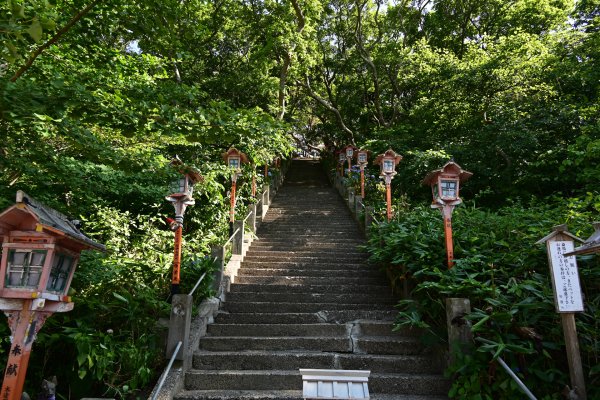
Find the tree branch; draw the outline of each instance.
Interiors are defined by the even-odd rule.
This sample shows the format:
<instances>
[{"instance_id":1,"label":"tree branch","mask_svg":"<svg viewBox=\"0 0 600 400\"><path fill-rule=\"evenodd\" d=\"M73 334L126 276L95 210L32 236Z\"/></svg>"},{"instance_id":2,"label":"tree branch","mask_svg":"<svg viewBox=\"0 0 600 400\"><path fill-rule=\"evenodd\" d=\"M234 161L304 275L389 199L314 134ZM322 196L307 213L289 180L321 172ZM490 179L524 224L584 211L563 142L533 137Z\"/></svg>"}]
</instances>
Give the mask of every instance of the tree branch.
<instances>
[{"instance_id":1,"label":"tree branch","mask_svg":"<svg viewBox=\"0 0 600 400\"><path fill-rule=\"evenodd\" d=\"M66 33L84 16L97 4L103 0L94 0L89 4L82 10L73 17L64 27L57 31L55 35L45 43L32 53L27 61L14 75L9 81L14 82L18 79L31 67L38 56L45 50L55 43Z\"/></svg>"}]
</instances>

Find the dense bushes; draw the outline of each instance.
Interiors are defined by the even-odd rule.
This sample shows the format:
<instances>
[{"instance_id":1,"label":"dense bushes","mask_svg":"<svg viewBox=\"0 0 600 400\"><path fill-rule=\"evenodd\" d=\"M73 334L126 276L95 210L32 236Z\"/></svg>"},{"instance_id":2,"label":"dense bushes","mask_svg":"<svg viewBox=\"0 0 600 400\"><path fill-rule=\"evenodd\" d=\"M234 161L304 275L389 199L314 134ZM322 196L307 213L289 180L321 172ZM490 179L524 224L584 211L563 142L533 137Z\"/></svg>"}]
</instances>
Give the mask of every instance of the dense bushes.
<instances>
[{"instance_id":1,"label":"dense bushes","mask_svg":"<svg viewBox=\"0 0 600 400\"><path fill-rule=\"evenodd\" d=\"M448 297L464 297L471 299L472 313L465 317L471 321L473 334L486 340L473 354L460 354L447 372L455 377L450 395L462 399L511 399L523 397L516 386L492 359L501 355L539 398L558 398L568 378L560 319L555 311L545 247L533 244L552 230L553 225L568 223L573 233L586 237L591 231L589 223L599 210L599 196L590 195L586 198L552 202L546 204L515 202L492 213L469 204L457 207L453 217L456 265L449 271L445 265L442 218L437 211L421 206L397 210L394 220L377 226L369 240L368 248L372 260L388 270L397 284L407 282L411 297L400 301L397 324L427 328L427 341L446 347L444 300ZM600 353L598 321L600 317L600 273L597 256L587 256L578 259L586 310L576 316L582 356L587 377L589 398L600 397Z\"/></svg>"}]
</instances>

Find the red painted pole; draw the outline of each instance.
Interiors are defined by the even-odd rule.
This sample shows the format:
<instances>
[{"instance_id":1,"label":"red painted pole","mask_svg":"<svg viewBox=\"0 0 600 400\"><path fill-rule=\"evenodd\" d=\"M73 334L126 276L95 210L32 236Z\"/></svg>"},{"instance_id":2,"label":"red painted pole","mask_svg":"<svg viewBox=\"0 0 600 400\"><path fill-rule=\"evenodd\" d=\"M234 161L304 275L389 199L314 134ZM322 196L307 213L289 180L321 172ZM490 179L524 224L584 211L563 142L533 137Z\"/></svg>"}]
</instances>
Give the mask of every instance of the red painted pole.
<instances>
[{"instance_id":1,"label":"red painted pole","mask_svg":"<svg viewBox=\"0 0 600 400\"><path fill-rule=\"evenodd\" d=\"M232 223L234 222L235 214L235 204L236 186L236 182L235 179L232 183L231 193L230 200L230 222Z\"/></svg>"},{"instance_id":2,"label":"red painted pole","mask_svg":"<svg viewBox=\"0 0 600 400\"><path fill-rule=\"evenodd\" d=\"M454 264L453 259L453 236L451 219L452 213L452 206L444 205L442 212L444 220L444 227L445 241L447 256L447 261L448 269L452 268Z\"/></svg>"},{"instance_id":3,"label":"red painted pole","mask_svg":"<svg viewBox=\"0 0 600 400\"><path fill-rule=\"evenodd\" d=\"M253 174L252 179L252 196L255 197L256 197L256 175Z\"/></svg>"},{"instance_id":4,"label":"red painted pole","mask_svg":"<svg viewBox=\"0 0 600 400\"><path fill-rule=\"evenodd\" d=\"M363 200L365 196L364 189L364 167L362 164L360 170L361 189L361 197Z\"/></svg>"},{"instance_id":5,"label":"red painted pole","mask_svg":"<svg viewBox=\"0 0 600 400\"><path fill-rule=\"evenodd\" d=\"M172 294L178 294L179 292L180 277L181 257L182 233L182 226L180 223L175 231L174 251L174 255L172 275Z\"/></svg>"},{"instance_id":6,"label":"red painted pole","mask_svg":"<svg viewBox=\"0 0 600 400\"><path fill-rule=\"evenodd\" d=\"M31 310L33 300L24 300L22 310L8 311L9 324L13 338L2 385L2 391L1 396L2 400L20 400L22 394L33 342L37 333L51 314L50 312L37 312Z\"/></svg>"},{"instance_id":7,"label":"red painted pole","mask_svg":"<svg viewBox=\"0 0 600 400\"><path fill-rule=\"evenodd\" d=\"M391 183L387 183L386 186L386 190L387 210L387 218L388 222L390 221L392 217L391 202Z\"/></svg>"}]
</instances>

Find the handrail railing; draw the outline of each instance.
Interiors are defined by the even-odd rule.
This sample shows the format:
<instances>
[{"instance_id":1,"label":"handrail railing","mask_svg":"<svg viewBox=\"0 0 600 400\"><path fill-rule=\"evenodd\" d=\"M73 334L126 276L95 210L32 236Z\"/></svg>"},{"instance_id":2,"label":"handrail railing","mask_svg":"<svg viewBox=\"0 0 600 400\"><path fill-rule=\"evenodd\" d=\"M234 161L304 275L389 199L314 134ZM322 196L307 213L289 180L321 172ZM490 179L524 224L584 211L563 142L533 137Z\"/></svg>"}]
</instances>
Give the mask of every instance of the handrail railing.
<instances>
[{"instance_id":1,"label":"handrail railing","mask_svg":"<svg viewBox=\"0 0 600 400\"><path fill-rule=\"evenodd\" d=\"M538 400L527 387L520 379L511 369L504 361L499 355L497 358L496 358L502 367L517 384L520 388L530 400ZM478 337L475 340L485 344L493 343L483 338ZM493 355L494 353L492 350L491 352Z\"/></svg>"},{"instance_id":2,"label":"handrail railing","mask_svg":"<svg viewBox=\"0 0 600 400\"><path fill-rule=\"evenodd\" d=\"M238 233L240 230L239 228L234 231L234 232L229 238L223 245L223 247L227 246L229 242L231 242Z\"/></svg>"},{"instance_id":3,"label":"handrail railing","mask_svg":"<svg viewBox=\"0 0 600 400\"><path fill-rule=\"evenodd\" d=\"M206 275L206 272L204 272L201 277L200 277L195 285L191 291L190 290L189 296L192 296L195 291L198 287ZM215 262L217 258L216 257L213 261L213 263Z\"/></svg>"},{"instance_id":4,"label":"handrail railing","mask_svg":"<svg viewBox=\"0 0 600 400\"><path fill-rule=\"evenodd\" d=\"M254 211L250 210L252 211L249 211L247 215L244 219L243 221L246 222L248 219L249 218L254 214Z\"/></svg>"},{"instance_id":5,"label":"handrail railing","mask_svg":"<svg viewBox=\"0 0 600 400\"><path fill-rule=\"evenodd\" d=\"M164 384L177 355L182 345L182 341L179 341L173 353L167 366L162 375L158 385L152 397L152 400L156 400Z\"/></svg>"}]
</instances>

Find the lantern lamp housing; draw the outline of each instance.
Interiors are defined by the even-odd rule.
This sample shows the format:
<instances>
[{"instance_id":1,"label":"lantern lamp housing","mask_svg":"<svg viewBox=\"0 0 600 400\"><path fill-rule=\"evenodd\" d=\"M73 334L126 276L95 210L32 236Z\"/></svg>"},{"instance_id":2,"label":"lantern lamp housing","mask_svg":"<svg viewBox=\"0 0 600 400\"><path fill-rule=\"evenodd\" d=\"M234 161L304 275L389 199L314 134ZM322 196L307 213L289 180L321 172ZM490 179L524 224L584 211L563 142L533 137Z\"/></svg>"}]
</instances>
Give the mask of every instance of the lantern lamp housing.
<instances>
[{"instance_id":1,"label":"lantern lamp housing","mask_svg":"<svg viewBox=\"0 0 600 400\"><path fill-rule=\"evenodd\" d=\"M359 151L357 154L357 159L359 164L367 164L368 162L368 153L365 151Z\"/></svg>"},{"instance_id":2,"label":"lantern lamp housing","mask_svg":"<svg viewBox=\"0 0 600 400\"><path fill-rule=\"evenodd\" d=\"M391 149L382 154L378 155L374 162L376 165L380 165L380 171L382 177L393 177L396 173L395 169L397 164L401 161L403 157L397 154Z\"/></svg>"},{"instance_id":3,"label":"lantern lamp housing","mask_svg":"<svg viewBox=\"0 0 600 400\"><path fill-rule=\"evenodd\" d=\"M179 178L172 182L170 190L171 194L166 197L167 200L174 203L177 202L187 202L193 205L193 193L195 184L203 180L203 178L195 168L185 165L177 156L171 161L171 165L182 175Z\"/></svg>"},{"instance_id":4,"label":"lantern lamp housing","mask_svg":"<svg viewBox=\"0 0 600 400\"><path fill-rule=\"evenodd\" d=\"M20 190L17 194L17 203L0 213L0 239L2 243L2 256L0 260L0 298L24 299L39 298L55 301L70 302L67 294L82 250L91 249L105 251L105 247L91 240L80 232L77 224L58 212L43 205Z\"/></svg>"},{"instance_id":5,"label":"lantern lamp housing","mask_svg":"<svg viewBox=\"0 0 600 400\"><path fill-rule=\"evenodd\" d=\"M354 148L351 146L347 146L345 150L346 158L350 158L349 159L353 158L354 152Z\"/></svg>"},{"instance_id":6,"label":"lantern lamp housing","mask_svg":"<svg viewBox=\"0 0 600 400\"><path fill-rule=\"evenodd\" d=\"M339 156L338 160L340 164L344 163L346 161L346 157L344 152L340 152L339 155Z\"/></svg>"},{"instance_id":7,"label":"lantern lamp housing","mask_svg":"<svg viewBox=\"0 0 600 400\"><path fill-rule=\"evenodd\" d=\"M423 184L430 185L432 190L433 204L439 204L454 203L458 204L461 202L460 195L460 184L468 179L472 176L473 173L463 170L460 166L451 160L440 169L430 172L423 181Z\"/></svg>"}]
</instances>

